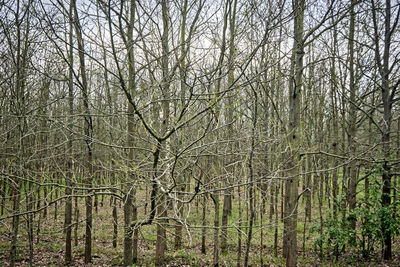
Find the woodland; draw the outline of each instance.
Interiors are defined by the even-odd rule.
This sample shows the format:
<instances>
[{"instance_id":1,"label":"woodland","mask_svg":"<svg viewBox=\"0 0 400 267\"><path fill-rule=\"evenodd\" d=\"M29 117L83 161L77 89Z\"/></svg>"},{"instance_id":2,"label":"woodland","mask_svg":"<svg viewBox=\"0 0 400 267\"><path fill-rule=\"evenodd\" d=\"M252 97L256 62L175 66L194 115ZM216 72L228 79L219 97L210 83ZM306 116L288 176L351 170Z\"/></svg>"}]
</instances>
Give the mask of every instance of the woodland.
<instances>
[{"instance_id":1,"label":"woodland","mask_svg":"<svg viewBox=\"0 0 400 267\"><path fill-rule=\"evenodd\" d=\"M0 0L0 266L350 266L399 266L400 258L400 180L400 2L395 0L38 0Z\"/></svg>"}]
</instances>

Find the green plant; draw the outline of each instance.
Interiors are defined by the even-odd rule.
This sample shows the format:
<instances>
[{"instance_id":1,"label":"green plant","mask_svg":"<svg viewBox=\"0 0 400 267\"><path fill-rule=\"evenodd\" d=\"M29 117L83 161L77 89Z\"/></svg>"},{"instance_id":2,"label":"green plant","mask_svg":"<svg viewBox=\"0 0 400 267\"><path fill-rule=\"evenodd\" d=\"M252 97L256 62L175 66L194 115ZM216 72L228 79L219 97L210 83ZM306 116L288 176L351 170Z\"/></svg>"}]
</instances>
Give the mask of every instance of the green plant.
<instances>
[{"instance_id":1,"label":"green plant","mask_svg":"<svg viewBox=\"0 0 400 267\"><path fill-rule=\"evenodd\" d=\"M344 208L343 201L345 201L345 195L340 195L335 201L342 215L335 219L332 215L332 210L329 217L323 222L323 226L317 225L311 229L315 232L320 232L314 243L314 250L320 253L320 257L324 257L325 255L332 256L337 259L343 253L347 247L351 247L355 249L365 258L369 258L377 244L383 245L383 237L388 233L393 236L399 233L400 225L399 221L396 219L395 206L400 204L398 201L388 206L382 206L382 182L379 180L382 169L378 166L370 171L371 174L379 174L370 176L370 184L368 192L368 198L360 198L355 209L346 213L343 209ZM350 225L350 220L355 218L358 221L356 230L352 229Z\"/></svg>"},{"instance_id":2,"label":"green plant","mask_svg":"<svg viewBox=\"0 0 400 267\"><path fill-rule=\"evenodd\" d=\"M374 251L374 247L379 243L383 244L383 237L388 233L392 236L398 234L400 224L396 218L395 207L399 203L393 203L388 206L382 206L382 184L379 177L384 169L378 166L371 171L379 176L372 176L370 180L369 195L368 201L360 202L355 211L361 222L359 243L357 248L359 249L364 258L369 258L371 253Z\"/></svg>"},{"instance_id":3,"label":"green plant","mask_svg":"<svg viewBox=\"0 0 400 267\"><path fill-rule=\"evenodd\" d=\"M326 220L324 222L323 229L321 232L321 225L316 226L311 229L315 232L319 231L320 235L316 239L314 243L314 250L320 253L320 257L323 257L325 250L328 255L332 255L336 259L346 250L346 246L354 244L355 231L350 227L350 222L347 217L342 217L335 219L331 216Z\"/></svg>"}]
</instances>

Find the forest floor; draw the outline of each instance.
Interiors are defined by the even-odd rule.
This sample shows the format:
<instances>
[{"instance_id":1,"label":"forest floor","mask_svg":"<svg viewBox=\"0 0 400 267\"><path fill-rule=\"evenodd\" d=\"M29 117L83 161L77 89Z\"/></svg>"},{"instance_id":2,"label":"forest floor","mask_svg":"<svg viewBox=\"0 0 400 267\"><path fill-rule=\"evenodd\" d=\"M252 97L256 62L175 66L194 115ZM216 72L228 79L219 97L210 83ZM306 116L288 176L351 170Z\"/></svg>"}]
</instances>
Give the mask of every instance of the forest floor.
<instances>
[{"instance_id":1,"label":"forest floor","mask_svg":"<svg viewBox=\"0 0 400 267\"><path fill-rule=\"evenodd\" d=\"M118 244L116 248L112 247L113 226L112 221L112 209L107 198L104 202L104 206L99 206L98 212L94 212L93 225L93 246L92 253L94 261L90 264L84 264L84 234L85 230L83 216L78 228L78 245L73 245L73 266L120 266L123 258L123 226L122 209L118 207ZM59 205L56 219L54 215L54 206L50 207L46 219L41 218L40 232L38 239L37 230L38 216L35 216L33 266L64 266L64 236L63 232L64 206ZM303 244L303 224L299 222L298 244L299 250L298 258L299 266L400 266L400 243L397 238L393 243L393 260L389 262L382 262L378 245L375 250L375 254L364 260L359 253L353 250L347 251L336 260L328 259L321 260L313 248L313 244L317 235L316 233L311 234L306 230L305 252L301 251ZM206 242L207 251L205 255L201 253L201 228L190 229L190 235L184 228L182 237L183 243L182 249L174 250L174 226L167 227L168 245L166 253L166 266L211 266L213 257L213 229L207 229ZM261 266L261 257L263 266L284 266L284 259L280 257L274 257L273 243L274 227L267 225L263 231L263 248L260 244L260 230L255 231L249 256L250 266ZM156 237L156 225L143 226L139 233L139 256L137 266L153 266ZM29 244L27 240L26 221L21 217L20 232L17 247L17 259L16 266L29 266ZM0 266L9 266L8 258L10 245L11 220L0 222ZM237 229L230 228L228 232L228 253L220 256L221 266L236 266L237 254ZM201 219L201 205L197 208L193 207L190 225L200 225ZM208 207L207 218L208 225L212 225L213 212L212 207ZM281 255L282 237L282 229L279 229L278 246L278 255ZM245 237L243 233L242 238L242 261L245 253ZM83 199L80 204L80 214L84 214L84 204ZM307 230L316 225L312 222L306 225ZM235 223L237 215L233 214L230 222ZM314 220L318 221L316 212ZM299 218L301 222L302 212ZM259 223L259 217L255 223Z\"/></svg>"}]
</instances>

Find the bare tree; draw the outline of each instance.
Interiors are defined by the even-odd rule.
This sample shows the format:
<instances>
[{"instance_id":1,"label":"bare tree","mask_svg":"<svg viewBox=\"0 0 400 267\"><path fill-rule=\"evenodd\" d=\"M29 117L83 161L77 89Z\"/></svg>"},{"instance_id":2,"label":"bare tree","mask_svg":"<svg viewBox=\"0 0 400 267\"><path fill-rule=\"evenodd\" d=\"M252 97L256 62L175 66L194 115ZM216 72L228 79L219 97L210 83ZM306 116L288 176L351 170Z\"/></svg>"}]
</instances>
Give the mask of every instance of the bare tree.
<instances>
[{"instance_id":1,"label":"bare tree","mask_svg":"<svg viewBox=\"0 0 400 267\"><path fill-rule=\"evenodd\" d=\"M392 110L394 102L394 98L399 87L400 81L399 79L393 83L390 82L390 77L393 72L395 64L398 64L399 60L397 56L391 57L391 46L394 33L399 21L400 13L400 9L397 5L397 11L393 22L392 17L393 10L391 1L386 0L383 7L380 7L381 3L377 3L371 0L373 29L373 47L375 55L375 60L381 80L380 85L383 110L383 121L381 129L382 139L383 163L383 167L382 180L383 184L382 191L382 207L389 207L391 204L391 179L392 175L389 160L391 152L390 144L391 140L390 132L393 119ZM383 256L386 261L392 258L392 234L387 223L389 220L385 216L382 219L382 231L384 234L384 239ZM380 37L379 20L383 18L384 27L383 34L383 44ZM378 15L378 8L385 11Z\"/></svg>"}]
</instances>

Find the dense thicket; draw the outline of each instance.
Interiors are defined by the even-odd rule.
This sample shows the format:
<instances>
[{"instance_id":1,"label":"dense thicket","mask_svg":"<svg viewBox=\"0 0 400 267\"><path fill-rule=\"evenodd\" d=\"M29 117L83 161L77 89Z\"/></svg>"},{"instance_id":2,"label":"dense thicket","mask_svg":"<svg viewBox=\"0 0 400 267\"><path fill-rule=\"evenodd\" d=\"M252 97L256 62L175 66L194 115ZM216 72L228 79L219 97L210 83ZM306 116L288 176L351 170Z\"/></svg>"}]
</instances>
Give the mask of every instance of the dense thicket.
<instances>
[{"instance_id":1,"label":"dense thicket","mask_svg":"<svg viewBox=\"0 0 400 267\"><path fill-rule=\"evenodd\" d=\"M50 0L46 1L0 0L0 209L0 264L14 265L35 264L35 251L41 251L41 237L53 236L53 242L61 247L62 255L55 264L78 265L77 253L81 250L84 263L95 262L106 242L113 246L119 260L105 262L125 266L154 264L247 265L277 264L280 259L288 266L311 264L308 259L337 262L343 259L396 261L400 247L398 242L399 220L398 179L400 172L400 49L400 2L387 0L350 1L188 0L84 0ZM181 263L176 263L179 253L187 255Z\"/></svg>"}]
</instances>

